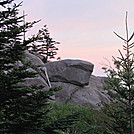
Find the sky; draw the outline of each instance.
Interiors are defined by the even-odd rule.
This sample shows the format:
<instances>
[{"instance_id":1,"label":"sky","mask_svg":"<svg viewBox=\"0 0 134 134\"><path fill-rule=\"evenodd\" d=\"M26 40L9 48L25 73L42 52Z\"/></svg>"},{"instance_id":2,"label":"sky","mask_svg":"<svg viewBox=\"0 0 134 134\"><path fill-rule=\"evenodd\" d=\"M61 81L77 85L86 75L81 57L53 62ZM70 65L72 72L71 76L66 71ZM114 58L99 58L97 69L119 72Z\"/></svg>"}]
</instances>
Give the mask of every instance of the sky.
<instances>
[{"instance_id":1,"label":"sky","mask_svg":"<svg viewBox=\"0 0 134 134\"><path fill-rule=\"evenodd\" d=\"M55 41L59 41L61 44L56 46L59 48L58 52L57 57L61 57L61 59L76 59L88 61L94 64L94 68L93 75L100 76L104 76L106 75L102 69L105 65L112 64L112 56L116 57L119 56L118 49L122 50L123 41L118 38L113 32L113 31L117 32L120 36L126 37L125 30L125 18L126 10L128 13L128 18L129 30L130 36L133 31L134 27L134 10L133 6L134 4L134 0L23 0L22 8L21 6L20 11L21 12L24 10L27 15L26 21L42 20L37 24L28 32L27 36L31 35L36 34L39 29L40 29L45 25L47 25L51 36ZM22 1L20 0L15 0L16 4Z\"/></svg>"}]
</instances>

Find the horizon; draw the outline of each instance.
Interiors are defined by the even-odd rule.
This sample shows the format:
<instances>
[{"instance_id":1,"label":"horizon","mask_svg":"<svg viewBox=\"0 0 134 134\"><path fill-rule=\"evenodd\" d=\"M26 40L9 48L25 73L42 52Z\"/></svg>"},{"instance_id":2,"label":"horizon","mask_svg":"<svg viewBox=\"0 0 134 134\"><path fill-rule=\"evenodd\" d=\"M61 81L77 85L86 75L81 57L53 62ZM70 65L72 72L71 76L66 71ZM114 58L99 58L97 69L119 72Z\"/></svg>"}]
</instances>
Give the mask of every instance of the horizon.
<instances>
[{"instance_id":1,"label":"horizon","mask_svg":"<svg viewBox=\"0 0 134 134\"><path fill-rule=\"evenodd\" d=\"M134 14L133 7L134 1L118 0L109 1L102 0L100 3L96 0L93 1L89 0L73 0L75 1L69 0L68 1L62 0L56 0L58 1L50 0L28 0L30 1L23 0L23 4L20 10L22 13L23 9L27 15L26 21L42 20L33 27L27 35L36 34L38 30L42 28L46 24L49 30L50 35L54 40L60 42L61 44L56 46L59 48L57 57L61 57L61 59L74 59L85 60L90 62L94 64L94 68L93 75L100 76L105 76L104 72L101 68L110 61L112 65L112 56L117 57L118 55L118 49L122 49L123 42L115 35L114 36L113 31L117 32L121 36L125 37L125 19L126 11L128 11L128 24L130 29L129 33L132 34L134 27L133 22L134 24ZM17 3L22 2L19 0L14 1Z\"/></svg>"}]
</instances>

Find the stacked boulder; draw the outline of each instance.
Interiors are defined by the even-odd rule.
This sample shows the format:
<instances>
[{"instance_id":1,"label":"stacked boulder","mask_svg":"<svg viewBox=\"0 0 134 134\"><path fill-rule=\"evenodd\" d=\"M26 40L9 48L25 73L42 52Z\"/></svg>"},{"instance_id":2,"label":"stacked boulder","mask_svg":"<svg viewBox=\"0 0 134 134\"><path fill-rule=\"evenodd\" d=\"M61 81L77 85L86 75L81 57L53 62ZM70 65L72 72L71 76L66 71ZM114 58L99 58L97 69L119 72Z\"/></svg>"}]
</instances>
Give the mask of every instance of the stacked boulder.
<instances>
[{"instance_id":1,"label":"stacked boulder","mask_svg":"<svg viewBox=\"0 0 134 134\"><path fill-rule=\"evenodd\" d=\"M106 83L106 78L104 77L98 77L91 75L93 71L94 65L91 63L86 61L80 60L70 60L70 59L52 62L51 62L44 64L39 57L35 56L35 55L28 52L26 53L27 57L27 61L32 63L32 69L38 73L38 75L35 79L36 83L38 78L38 84L43 83L45 84L43 86L47 89L50 87L61 86L62 88L61 90L56 92L55 97L55 101L61 103L69 103L78 105L93 106L97 107L98 104L102 101L109 101L108 97L104 90L103 91L103 87Z\"/></svg>"}]
</instances>

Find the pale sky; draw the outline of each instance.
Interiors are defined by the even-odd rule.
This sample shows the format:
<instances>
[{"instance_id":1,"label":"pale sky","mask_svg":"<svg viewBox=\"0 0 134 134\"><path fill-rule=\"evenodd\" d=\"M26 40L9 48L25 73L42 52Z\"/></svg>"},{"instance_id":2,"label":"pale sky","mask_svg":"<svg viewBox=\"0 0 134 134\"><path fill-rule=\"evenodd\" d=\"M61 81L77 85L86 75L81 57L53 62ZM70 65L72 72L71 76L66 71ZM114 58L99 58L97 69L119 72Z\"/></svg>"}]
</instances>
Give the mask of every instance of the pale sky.
<instances>
[{"instance_id":1,"label":"pale sky","mask_svg":"<svg viewBox=\"0 0 134 134\"><path fill-rule=\"evenodd\" d=\"M107 64L106 57L112 63L112 56L118 56L118 49L122 49L123 42L113 34L113 30L125 38L125 14L128 10L128 20L130 31L130 35L133 31L134 27L134 0L23 0L23 5L20 9L25 11L25 13L29 15L26 18L27 21L32 21L41 19L41 22L40 22L34 26L29 34L33 34L37 32L43 25L47 25L50 32L51 36L55 41L59 41L61 44L57 46L59 49L57 57L61 57L61 59L76 59L85 60L90 62L94 64L94 69L93 74L101 76L105 75L103 70L101 68L103 67L102 63ZM16 3L21 2L21 0L15 0Z\"/></svg>"}]
</instances>

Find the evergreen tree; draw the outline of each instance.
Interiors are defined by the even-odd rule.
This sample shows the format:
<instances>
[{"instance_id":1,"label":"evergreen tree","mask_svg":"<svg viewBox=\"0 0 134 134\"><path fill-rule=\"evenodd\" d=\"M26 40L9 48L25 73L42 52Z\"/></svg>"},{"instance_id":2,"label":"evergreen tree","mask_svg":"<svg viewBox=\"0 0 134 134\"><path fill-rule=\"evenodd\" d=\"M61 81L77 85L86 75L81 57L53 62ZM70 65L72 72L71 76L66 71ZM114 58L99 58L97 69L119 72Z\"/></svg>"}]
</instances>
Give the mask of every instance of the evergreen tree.
<instances>
[{"instance_id":1,"label":"evergreen tree","mask_svg":"<svg viewBox=\"0 0 134 134\"><path fill-rule=\"evenodd\" d=\"M44 91L42 86L31 85L27 87L22 84L26 78L33 78L36 74L28 71L29 65L25 61L25 50L27 50L27 45L32 42L37 40L39 38L31 38L27 40L22 40L23 35L28 29L32 27L35 22L29 22L24 24L23 21L24 16L19 16L18 7L22 5L13 3L13 0L0 0L0 9L1 7L0 16L0 133L3 134L56 134L59 129L63 131L67 128L76 120L73 115L62 119L58 118L56 122L51 122L49 115L50 109L49 101L48 101L53 94L54 91L59 88L53 88L48 91ZM72 120L69 119L72 117ZM52 128L51 130L48 128Z\"/></svg>"},{"instance_id":2,"label":"evergreen tree","mask_svg":"<svg viewBox=\"0 0 134 134\"><path fill-rule=\"evenodd\" d=\"M120 57L114 58L116 57L113 57L115 68L110 67L108 68L104 68L108 76L108 84L105 88L109 91L108 92L112 99L111 98L111 103L109 104L104 103L104 107L103 109L109 119L109 122L106 122L107 127L109 131L108 132L108 133L115 134L134 134L134 52L133 54L134 43L132 40L134 36L134 32L129 38L128 32L127 19L127 12L126 14L126 21L125 19L126 25L126 39L114 32L119 38L125 42L125 45L123 45L123 49L125 52L125 54L124 54L119 50Z\"/></svg>"},{"instance_id":3,"label":"evergreen tree","mask_svg":"<svg viewBox=\"0 0 134 134\"><path fill-rule=\"evenodd\" d=\"M3 134L19 134L28 133L26 134L41 132L40 133L45 133L43 128L45 123L46 114L49 110L48 105L48 100L53 91L52 90L48 91L43 91L42 87L38 87L33 85L28 87L22 86L20 83L24 82L25 78L30 78L35 76L35 73L31 72L27 70L29 66L25 63L24 62L24 56L25 56L24 52L27 48L28 41L22 41L22 36L25 31L26 33L26 29L32 27L32 25L37 22L35 22L23 24L23 17L25 16L18 16L18 7L22 4L12 4L13 0L2 0L0 3L1 8L0 15L0 133ZM20 61L24 65L19 65Z\"/></svg>"},{"instance_id":4,"label":"evergreen tree","mask_svg":"<svg viewBox=\"0 0 134 134\"><path fill-rule=\"evenodd\" d=\"M55 58L55 56L57 53L58 48L54 45L59 44L60 44L60 43L53 40L50 36L50 34L46 25L45 24L44 28L40 29L42 30L39 30L37 34L33 36L33 39L36 39L34 42L33 41L29 47L30 50L34 52L38 53L43 56L43 62L45 63L49 61L50 59Z\"/></svg>"}]
</instances>

